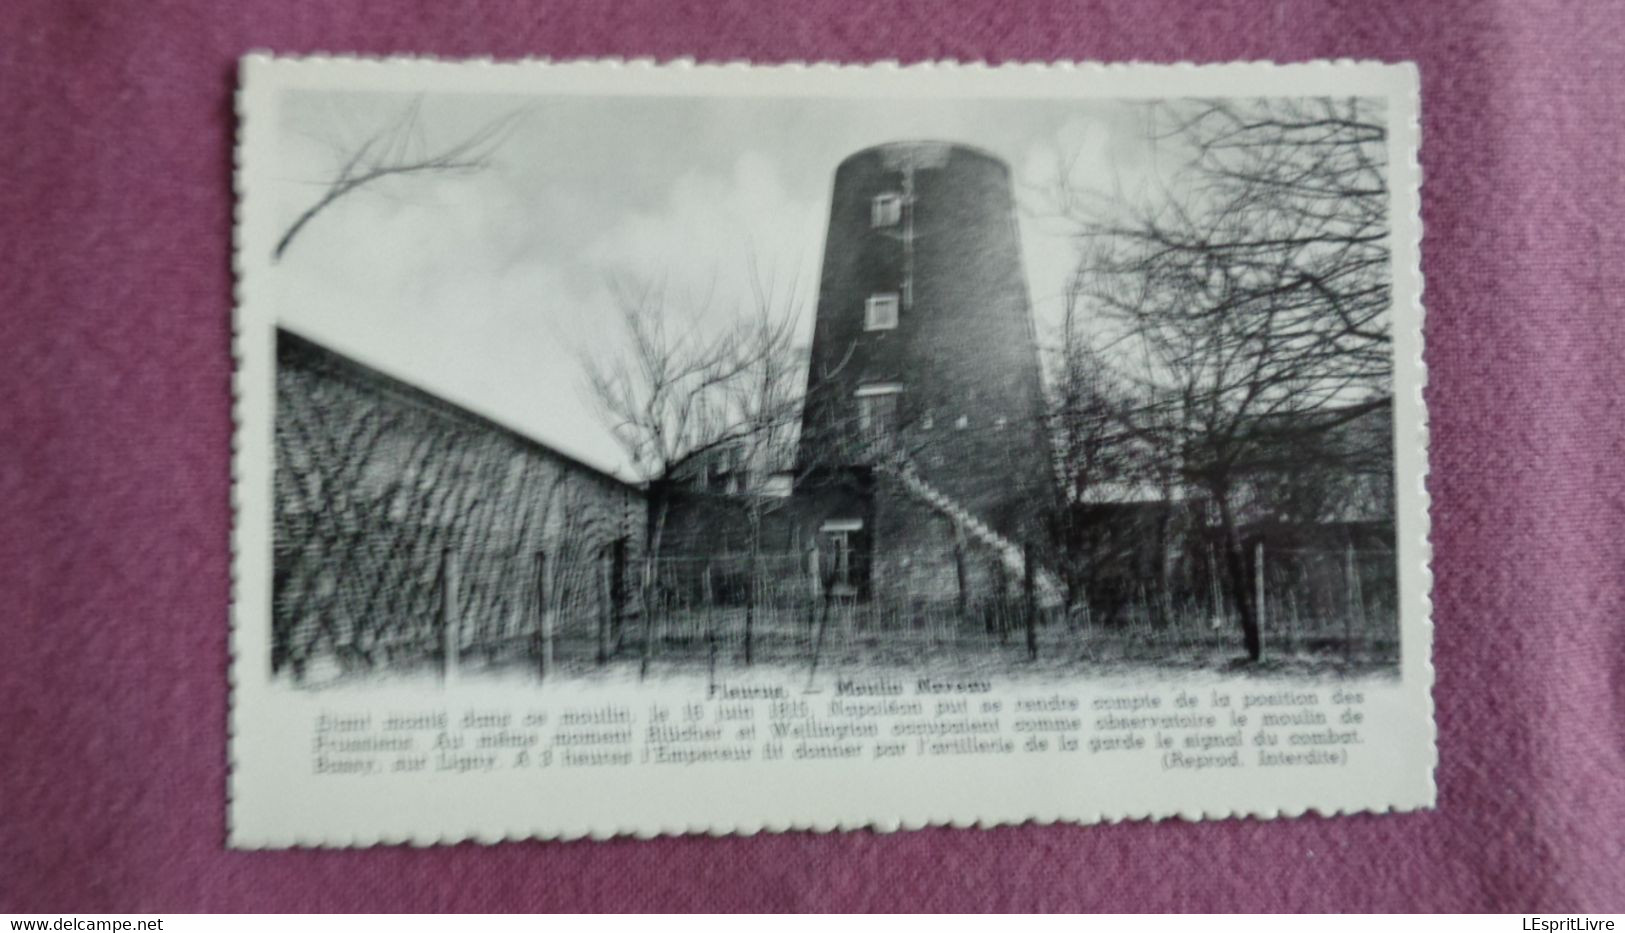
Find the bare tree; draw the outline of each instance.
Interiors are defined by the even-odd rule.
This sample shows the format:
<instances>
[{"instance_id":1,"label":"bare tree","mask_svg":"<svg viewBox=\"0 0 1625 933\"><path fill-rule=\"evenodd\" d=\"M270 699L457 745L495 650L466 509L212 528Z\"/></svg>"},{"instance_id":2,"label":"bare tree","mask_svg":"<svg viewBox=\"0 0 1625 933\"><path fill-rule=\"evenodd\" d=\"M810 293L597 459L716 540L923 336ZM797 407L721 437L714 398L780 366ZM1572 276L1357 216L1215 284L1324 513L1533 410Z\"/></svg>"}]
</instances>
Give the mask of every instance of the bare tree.
<instances>
[{"instance_id":1,"label":"bare tree","mask_svg":"<svg viewBox=\"0 0 1625 933\"><path fill-rule=\"evenodd\" d=\"M1236 606L1249 659L1258 660L1263 649L1237 510L1240 492L1253 475L1296 445L1383 404L1391 389L1389 231L1385 177L1386 132L1376 100L1273 99L1164 104L1147 109L1157 141L1174 149L1181 166L1172 181L1137 203L1062 187L1062 210L1077 221L1082 255L1074 284L1092 308L1144 361L1136 375L1141 401L1128 420L1134 432L1155 446L1186 482L1203 491L1216 514L1231 598Z\"/></svg>"},{"instance_id":2,"label":"bare tree","mask_svg":"<svg viewBox=\"0 0 1625 933\"><path fill-rule=\"evenodd\" d=\"M1131 503L1148 480L1162 478L1153 450L1129 416L1136 406L1130 385L1105 354L1094 346L1083 312L1086 296L1081 283L1073 281L1063 294L1063 314L1056 343L1051 349L1045 415L1061 496L1051 531L1058 544L1068 605L1074 609L1110 602L1112 577L1121 575L1139 544L1135 529L1123 527L1123 522L1103 521L1101 511Z\"/></svg>"},{"instance_id":3,"label":"bare tree","mask_svg":"<svg viewBox=\"0 0 1625 933\"><path fill-rule=\"evenodd\" d=\"M701 300L699 309L674 306L662 281L615 279L610 283L620 314L623 350L608 357L588 356L586 392L648 483L649 524L642 583L644 598L640 674L647 674L652 648L652 613L664 536L674 493L688 467L721 450L755 452L782 440L783 432L791 429L800 405L792 340L795 328L794 307L779 307L784 294L754 273L754 308L712 336L696 323L713 298Z\"/></svg>"},{"instance_id":4,"label":"bare tree","mask_svg":"<svg viewBox=\"0 0 1625 933\"><path fill-rule=\"evenodd\" d=\"M280 260L296 236L319 214L341 199L384 178L432 174L449 175L469 174L488 168L494 152L506 138L519 116L518 112L510 113L484 125L458 142L438 146L429 144L423 125L421 96L413 101L352 151L342 157L317 200L297 217L278 240L272 255L273 261Z\"/></svg>"}]
</instances>

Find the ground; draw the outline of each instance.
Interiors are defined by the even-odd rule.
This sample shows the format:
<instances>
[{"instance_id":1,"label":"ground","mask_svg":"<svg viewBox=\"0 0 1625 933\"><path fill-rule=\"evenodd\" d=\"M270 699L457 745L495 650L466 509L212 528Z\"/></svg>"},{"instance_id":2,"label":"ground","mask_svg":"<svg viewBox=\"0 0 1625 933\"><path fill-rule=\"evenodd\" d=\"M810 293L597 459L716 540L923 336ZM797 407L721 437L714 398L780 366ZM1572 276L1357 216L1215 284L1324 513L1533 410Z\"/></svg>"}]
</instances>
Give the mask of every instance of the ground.
<instances>
[{"instance_id":1,"label":"ground","mask_svg":"<svg viewBox=\"0 0 1625 933\"><path fill-rule=\"evenodd\" d=\"M1157 680L1204 674L1252 677L1323 678L1398 674L1397 644L1385 639L1360 639L1348 649L1340 639L1287 633L1266 640L1265 660L1248 664L1242 657L1240 633L1226 628L1070 626L1058 618L1036 629L1037 659L1029 658L1025 629L1013 628L1001 636L978 624L924 624L880 627L854 615L832 615L817 651L816 671L821 675L993 677L1043 681L1118 678ZM806 614L758 613L753 621L752 665L744 665L743 610L732 609L671 619L658 628L649 658L648 677L660 678L782 671L788 677L808 677L813 671L814 644L818 644L816 619ZM630 620L603 665L598 663L596 635L583 634L554 640L555 667L569 677L596 680L636 675L642 665L641 628ZM537 669L528 637L479 651L464 649L463 675L521 679ZM315 686L419 675L438 669L438 659L425 658L414 664L396 666L389 672L354 664L347 670L334 665L308 672L305 685Z\"/></svg>"}]
</instances>

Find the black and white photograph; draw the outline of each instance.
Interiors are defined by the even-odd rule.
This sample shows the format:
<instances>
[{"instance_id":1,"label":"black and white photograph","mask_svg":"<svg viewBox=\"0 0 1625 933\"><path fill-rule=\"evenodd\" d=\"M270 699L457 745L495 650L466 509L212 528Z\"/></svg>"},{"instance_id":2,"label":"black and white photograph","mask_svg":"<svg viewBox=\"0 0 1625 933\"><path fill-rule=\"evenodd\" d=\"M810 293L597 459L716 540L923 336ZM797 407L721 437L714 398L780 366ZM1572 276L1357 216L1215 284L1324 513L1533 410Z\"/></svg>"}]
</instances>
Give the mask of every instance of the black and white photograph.
<instances>
[{"instance_id":1,"label":"black and white photograph","mask_svg":"<svg viewBox=\"0 0 1625 933\"><path fill-rule=\"evenodd\" d=\"M1186 668L1344 675L1395 670L1398 658L1390 233L1385 101L1362 96L1070 101L473 98L448 94L318 92L290 94L281 113L277 208L283 227L270 258L277 299L273 673L305 685L414 673L650 676L754 667L780 672L1035 673L1057 676Z\"/></svg>"}]
</instances>

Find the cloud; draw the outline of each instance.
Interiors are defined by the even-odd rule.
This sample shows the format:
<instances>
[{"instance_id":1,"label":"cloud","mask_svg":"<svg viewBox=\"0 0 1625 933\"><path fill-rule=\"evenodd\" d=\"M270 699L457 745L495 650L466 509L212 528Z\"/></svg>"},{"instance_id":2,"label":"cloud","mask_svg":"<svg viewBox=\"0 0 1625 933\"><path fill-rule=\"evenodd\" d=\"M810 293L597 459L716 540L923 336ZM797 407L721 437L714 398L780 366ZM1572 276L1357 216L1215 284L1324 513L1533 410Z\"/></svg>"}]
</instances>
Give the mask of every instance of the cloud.
<instances>
[{"instance_id":1,"label":"cloud","mask_svg":"<svg viewBox=\"0 0 1625 933\"><path fill-rule=\"evenodd\" d=\"M623 210L580 227L587 237L564 250L556 237L536 237L530 231L561 222L550 206L582 202L581 190L534 196L500 171L468 177L424 178L379 185L338 202L307 227L274 272L280 289L279 317L299 331L606 468L630 475L631 466L582 392L584 355L613 347L615 307L607 282L610 274L655 277L667 281L674 303L692 308L701 327L721 327L749 301L751 264L809 318L815 302L823 205L792 196L770 158L746 151L722 172L691 169L676 176L666 200L639 211ZM600 193L598 203L615 207L615 199Z\"/></svg>"},{"instance_id":2,"label":"cloud","mask_svg":"<svg viewBox=\"0 0 1625 933\"><path fill-rule=\"evenodd\" d=\"M458 404L503 422L602 467L625 471L619 450L581 401L572 334L590 331L607 313L594 295L579 292L562 256L551 260L533 251L514 256L514 217L497 177L442 178L357 193L316 218L273 271L278 287L279 319L297 330Z\"/></svg>"},{"instance_id":3,"label":"cloud","mask_svg":"<svg viewBox=\"0 0 1625 933\"><path fill-rule=\"evenodd\" d=\"M1030 140L1016 166L1016 182L1023 209L1021 225L1025 260L1040 340L1050 339L1060 325L1064 291L1077 263L1077 245L1071 235L1076 225L1075 219L1059 216L1056 194L1058 184L1064 182L1072 191L1102 204L1141 197L1154 182L1158 168L1137 106L1127 104L1103 104L1056 121L1050 130Z\"/></svg>"},{"instance_id":4,"label":"cloud","mask_svg":"<svg viewBox=\"0 0 1625 933\"><path fill-rule=\"evenodd\" d=\"M751 265L800 308L803 344L810 340L833 167L847 154L874 142L906 136L958 139L999 152L1013 164L1020 192L1051 182L1060 152L1077 152L1076 170L1094 180L1138 171L1145 137L1129 106L1065 101L875 102L751 100L431 98L424 101L424 130L435 140L452 139L522 105L525 114L488 169L473 175L413 177L382 182L335 203L307 227L270 275L278 295L277 318L317 340L597 464L627 472L631 466L582 391L584 353L614 352L618 339L609 275L636 276L665 281L672 304L695 310L695 327L718 328L749 302ZM322 95L287 102L279 143L279 184L265 194L288 221L314 201L344 149L405 104L406 95ZM1041 337L1048 337L1075 248L1060 230L1028 211L1021 218L1025 259Z\"/></svg>"},{"instance_id":5,"label":"cloud","mask_svg":"<svg viewBox=\"0 0 1625 933\"><path fill-rule=\"evenodd\" d=\"M655 279L666 283L669 298L699 314L703 326L716 326L750 302L752 263L759 277L770 280L782 293L794 288L794 299L808 316L815 302L824 204L792 196L773 161L759 152L742 153L726 173L690 169L677 177L668 200L654 209L630 214L584 250L583 259L605 278L612 275Z\"/></svg>"}]
</instances>

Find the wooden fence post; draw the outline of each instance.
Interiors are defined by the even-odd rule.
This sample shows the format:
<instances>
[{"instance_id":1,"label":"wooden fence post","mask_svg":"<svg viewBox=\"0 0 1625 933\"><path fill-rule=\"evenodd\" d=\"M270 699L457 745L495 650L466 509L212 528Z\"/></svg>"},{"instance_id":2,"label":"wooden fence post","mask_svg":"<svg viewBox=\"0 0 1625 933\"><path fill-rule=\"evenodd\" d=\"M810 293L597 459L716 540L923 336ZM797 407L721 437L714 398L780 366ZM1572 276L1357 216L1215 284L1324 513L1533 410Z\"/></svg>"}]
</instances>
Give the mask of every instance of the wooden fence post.
<instances>
[{"instance_id":1,"label":"wooden fence post","mask_svg":"<svg viewBox=\"0 0 1625 933\"><path fill-rule=\"evenodd\" d=\"M1213 546L1208 544L1207 565L1212 613L1210 628L1218 629L1228 624L1228 609L1226 605L1221 580L1221 570Z\"/></svg>"},{"instance_id":2,"label":"wooden fence post","mask_svg":"<svg viewBox=\"0 0 1625 933\"><path fill-rule=\"evenodd\" d=\"M1347 595L1344 630L1345 639L1344 650L1346 666L1352 664L1354 651L1354 629L1357 623L1363 635L1365 627L1365 616L1359 576L1354 545L1350 543L1346 550L1346 561L1345 580Z\"/></svg>"},{"instance_id":3,"label":"wooden fence post","mask_svg":"<svg viewBox=\"0 0 1625 933\"><path fill-rule=\"evenodd\" d=\"M705 639L707 647L710 684L714 685L717 662L718 646L716 634L716 622L713 571L713 563L708 560L704 566L702 574L701 600L705 621Z\"/></svg>"},{"instance_id":4,"label":"wooden fence post","mask_svg":"<svg viewBox=\"0 0 1625 933\"><path fill-rule=\"evenodd\" d=\"M1026 627L1026 644L1029 661L1037 661L1038 651L1036 632L1037 614L1035 571L1036 553L1031 541L1025 541L1024 546L1023 588L1024 596L1024 611Z\"/></svg>"},{"instance_id":5,"label":"wooden fence post","mask_svg":"<svg viewBox=\"0 0 1625 933\"><path fill-rule=\"evenodd\" d=\"M807 572L811 581L812 595L816 597L822 595L821 564L821 557L817 543L812 543L807 550Z\"/></svg>"},{"instance_id":6,"label":"wooden fence post","mask_svg":"<svg viewBox=\"0 0 1625 933\"><path fill-rule=\"evenodd\" d=\"M1012 595L1009 574L1002 557L995 555L991 560L990 565L994 579L994 590L998 595L995 612L989 615L988 629L997 635L999 644L1003 646L1008 644L1009 630L1011 626L1008 617Z\"/></svg>"},{"instance_id":7,"label":"wooden fence post","mask_svg":"<svg viewBox=\"0 0 1625 933\"><path fill-rule=\"evenodd\" d=\"M442 553L441 574L442 670L443 679L448 682L455 680L460 660L459 566L456 552L450 548L445 548Z\"/></svg>"},{"instance_id":8,"label":"wooden fence post","mask_svg":"<svg viewBox=\"0 0 1625 933\"><path fill-rule=\"evenodd\" d=\"M816 614L815 633L812 644L812 655L806 691L812 692L833 601L833 585L825 585L821 575L822 571L815 546L812 554L821 596L819 603L821 607Z\"/></svg>"},{"instance_id":9,"label":"wooden fence post","mask_svg":"<svg viewBox=\"0 0 1625 933\"><path fill-rule=\"evenodd\" d=\"M596 638L595 663L600 666L604 665L607 661L608 638L614 612L614 591L613 544L607 544L599 549L600 567L599 611Z\"/></svg>"},{"instance_id":10,"label":"wooden fence post","mask_svg":"<svg viewBox=\"0 0 1625 933\"><path fill-rule=\"evenodd\" d=\"M968 618L969 604L969 583L966 562L965 544L963 528L956 523L954 549L957 589L956 600L956 609L960 624L964 624Z\"/></svg>"},{"instance_id":11,"label":"wooden fence post","mask_svg":"<svg viewBox=\"0 0 1625 933\"><path fill-rule=\"evenodd\" d=\"M628 545L625 536L613 541L610 583L611 619L611 636L618 652L621 641L625 617L626 595L626 577Z\"/></svg>"},{"instance_id":12,"label":"wooden fence post","mask_svg":"<svg viewBox=\"0 0 1625 933\"><path fill-rule=\"evenodd\" d=\"M808 631L809 643L813 641L818 624L819 609L818 599L821 594L820 565L820 558L816 541L809 543L806 552L806 570L809 581L809 606Z\"/></svg>"},{"instance_id":13,"label":"wooden fence post","mask_svg":"<svg viewBox=\"0 0 1625 933\"><path fill-rule=\"evenodd\" d=\"M749 564L747 570L745 584L745 609L743 643L744 664L748 667L753 663L753 642L757 597L757 585L760 567L760 530L753 532L752 547L748 558Z\"/></svg>"},{"instance_id":14,"label":"wooden fence post","mask_svg":"<svg viewBox=\"0 0 1625 933\"><path fill-rule=\"evenodd\" d=\"M545 550L538 550L535 554L535 575L538 613L537 626L539 675L544 679L554 674L553 641L553 616L548 607L547 556Z\"/></svg>"}]
</instances>

